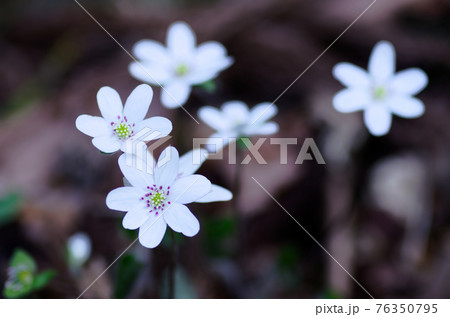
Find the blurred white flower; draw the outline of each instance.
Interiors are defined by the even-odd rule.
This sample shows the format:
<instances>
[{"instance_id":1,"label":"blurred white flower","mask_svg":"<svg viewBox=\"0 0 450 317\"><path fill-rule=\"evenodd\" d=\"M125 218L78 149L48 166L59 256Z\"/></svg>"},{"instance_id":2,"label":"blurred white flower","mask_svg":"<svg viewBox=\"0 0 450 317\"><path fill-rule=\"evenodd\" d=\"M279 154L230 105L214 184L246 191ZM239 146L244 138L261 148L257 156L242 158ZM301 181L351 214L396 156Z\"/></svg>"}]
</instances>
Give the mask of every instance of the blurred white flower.
<instances>
[{"instance_id":1,"label":"blurred white flower","mask_svg":"<svg viewBox=\"0 0 450 317\"><path fill-rule=\"evenodd\" d=\"M162 153L157 164L153 167L151 162L138 162L139 158L134 156L131 164L124 153L119 159L119 165L123 174L132 186L118 188L110 192L106 199L106 204L110 209L127 212L122 223L125 228L133 230L139 228L139 240L142 245L148 248L153 248L159 245L163 238L168 224L173 231L180 232L186 236L191 237L197 234L200 228L198 220L185 205L196 201L208 194L211 190L211 182L202 175L189 175L178 178L180 162L179 154L174 147L168 147Z\"/></svg>"},{"instance_id":2,"label":"blurred white flower","mask_svg":"<svg viewBox=\"0 0 450 317\"><path fill-rule=\"evenodd\" d=\"M422 212L429 209L429 205L430 185L428 181L428 172L425 163L417 157L412 155L402 155L400 156L389 157L382 160L375 165L371 173L369 188L372 200L376 205L399 219L418 218Z\"/></svg>"},{"instance_id":3,"label":"blurred white flower","mask_svg":"<svg viewBox=\"0 0 450 317\"><path fill-rule=\"evenodd\" d=\"M359 67L349 63L338 63L333 70L334 77L347 87L336 94L333 100L334 107L338 112L346 113L364 110L364 123L372 135L381 136L389 132L392 121L392 114L405 118L417 118L424 113L424 103L413 96L422 91L428 83L428 77L422 69L412 68L395 73L395 49L391 43L382 41L375 46L369 60L368 72Z\"/></svg>"},{"instance_id":4,"label":"blurred white flower","mask_svg":"<svg viewBox=\"0 0 450 317\"><path fill-rule=\"evenodd\" d=\"M90 258L92 246L91 245L91 241L88 235L84 233L79 232L71 236L68 240L67 245L68 257L70 266L75 268L80 267Z\"/></svg>"},{"instance_id":5,"label":"blurred white flower","mask_svg":"<svg viewBox=\"0 0 450 317\"><path fill-rule=\"evenodd\" d=\"M128 98L124 107L117 91L109 87L102 87L97 94L97 98L98 104L102 117L86 115L81 115L76 119L76 128L89 136L93 137L92 143L96 148L105 153L112 153L121 150L125 153L127 141L133 141L136 134L145 129L149 130L145 137L139 139L146 142L166 136L172 131L172 123L167 118L161 117L153 117L144 120L153 97L153 92L151 87L145 84L142 84L135 88Z\"/></svg>"},{"instance_id":6,"label":"blurred white flower","mask_svg":"<svg viewBox=\"0 0 450 317\"><path fill-rule=\"evenodd\" d=\"M266 122L270 119L275 116L278 110L276 106L270 103L260 103L250 110L246 104L240 101L231 101L222 105L221 110L209 106L205 106L199 109L198 117L217 132L211 135L206 146L210 152L218 149L214 149L214 145L218 145L215 139L219 138L223 140L220 145L226 146L231 141L241 137L249 137L255 135L268 135L276 133L279 129L278 123L272 122Z\"/></svg>"},{"instance_id":7,"label":"blurred white flower","mask_svg":"<svg viewBox=\"0 0 450 317\"><path fill-rule=\"evenodd\" d=\"M153 85L162 85L163 89L161 93L161 101L164 106L168 108L176 108L182 106L186 102L190 95L192 86L204 83L214 78L223 70L227 68L233 63L233 59L227 55L226 49L221 43L210 41L202 44L196 47L196 36L192 29L184 22L176 22L169 27L166 41L167 47L153 40L142 40L135 44L133 51L134 54L139 61L131 63L129 69L131 75L137 79Z\"/></svg>"}]
</instances>

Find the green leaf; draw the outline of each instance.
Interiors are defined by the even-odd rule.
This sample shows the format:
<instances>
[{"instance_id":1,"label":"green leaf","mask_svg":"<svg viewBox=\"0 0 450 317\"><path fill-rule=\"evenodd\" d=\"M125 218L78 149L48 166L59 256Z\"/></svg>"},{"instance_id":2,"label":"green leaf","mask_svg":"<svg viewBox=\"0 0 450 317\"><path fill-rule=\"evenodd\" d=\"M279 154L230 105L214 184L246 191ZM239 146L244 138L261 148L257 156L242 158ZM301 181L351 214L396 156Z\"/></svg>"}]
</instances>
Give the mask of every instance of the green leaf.
<instances>
[{"instance_id":1,"label":"green leaf","mask_svg":"<svg viewBox=\"0 0 450 317\"><path fill-rule=\"evenodd\" d=\"M116 277L114 293L114 298L126 298L135 282L143 266L133 255L127 254L120 258Z\"/></svg>"},{"instance_id":2,"label":"green leaf","mask_svg":"<svg viewBox=\"0 0 450 317\"><path fill-rule=\"evenodd\" d=\"M18 211L20 207L21 199L20 195L16 193L12 193L0 199L0 226L8 223L12 221L17 217Z\"/></svg>"},{"instance_id":3,"label":"green leaf","mask_svg":"<svg viewBox=\"0 0 450 317\"><path fill-rule=\"evenodd\" d=\"M5 298L12 299L22 298L31 293L32 289L32 284L27 284L27 285L15 283L16 284L8 285L5 284L5 287L3 291L3 295Z\"/></svg>"},{"instance_id":4,"label":"green leaf","mask_svg":"<svg viewBox=\"0 0 450 317\"><path fill-rule=\"evenodd\" d=\"M44 288L51 280L57 273L55 270L47 270L35 276L33 283L33 290L38 290Z\"/></svg>"},{"instance_id":5,"label":"green leaf","mask_svg":"<svg viewBox=\"0 0 450 317\"><path fill-rule=\"evenodd\" d=\"M35 261L27 252L21 249L16 249L10 261L10 264L8 270L8 279L4 286L3 295L7 298L21 298L29 294L34 290L38 290L46 286L52 278L56 275L56 271L52 270L47 270L35 275L37 269Z\"/></svg>"},{"instance_id":6,"label":"green leaf","mask_svg":"<svg viewBox=\"0 0 450 317\"><path fill-rule=\"evenodd\" d=\"M16 249L10 262L10 267L15 268L19 266L25 266L26 270L29 271L34 274L36 270L36 264L34 260L27 252L22 249Z\"/></svg>"},{"instance_id":7,"label":"green leaf","mask_svg":"<svg viewBox=\"0 0 450 317\"><path fill-rule=\"evenodd\" d=\"M36 269L36 264L34 260L28 253L21 249L16 249L10 261L8 276L8 280L5 284L3 295L7 298L19 298L23 297L28 294L33 290L34 276Z\"/></svg>"},{"instance_id":8,"label":"green leaf","mask_svg":"<svg viewBox=\"0 0 450 317\"><path fill-rule=\"evenodd\" d=\"M217 90L216 82L215 84L214 80L210 80L203 83L197 85L198 87L203 89L208 92L211 93L215 92L216 88Z\"/></svg>"}]
</instances>

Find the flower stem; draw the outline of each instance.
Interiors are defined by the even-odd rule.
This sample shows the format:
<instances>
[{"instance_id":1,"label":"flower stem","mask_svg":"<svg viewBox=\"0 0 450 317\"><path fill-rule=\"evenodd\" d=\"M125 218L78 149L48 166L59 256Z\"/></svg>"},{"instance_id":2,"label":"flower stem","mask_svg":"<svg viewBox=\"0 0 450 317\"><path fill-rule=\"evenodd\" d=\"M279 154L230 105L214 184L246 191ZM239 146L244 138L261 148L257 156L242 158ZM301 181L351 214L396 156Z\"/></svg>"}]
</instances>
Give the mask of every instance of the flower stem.
<instances>
[{"instance_id":1,"label":"flower stem","mask_svg":"<svg viewBox=\"0 0 450 317\"><path fill-rule=\"evenodd\" d=\"M241 214L239 210L239 203L241 192L242 179L241 175L242 173L242 169L241 165L243 154L243 150L238 144L236 147L236 160L235 173L233 183L233 193L232 208L233 216L236 226L235 241L235 245L234 247L237 255L239 252L239 247L242 246L243 239L242 235L243 231L243 220Z\"/></svg>"},{"instance_id":2,"label":"flower stem","mask_svg":"<svg viewBox=\"0 0 450 317\"><path fill-rule=\"evenodd\" d=\"M238 220L240 215L239 210L239 200L241 188L241 165L242 149L238 146L236 150L236 156L237 156L233 182L233 192L234 196L233 203L233 210L236 220Z\"/></svg>"},{"instance_id":3,"label":"flower stem","mask_svg":"<svg viewBox=\"0 0 450 317\"><path fill-rule=\"evenodd\" d=\"M169 274L169 298L174 300L175 296L175 280L176 260L176 247L175 236L174 231L170 230L171 234L171 248L170 253Z\"/></svg>"},{"instance_id":4,"label":"flower stem","mask_svg":"<svg viewBox=\"0 0 450 317\"><path fill-rule=\"evenodd\" d=\"M185 121L186 121L184 117L183 117L185 114L182 109L177 109L174 116L173 121L174 130L172 134L174 136L174 140L177 147L180 153L182 152L186 152L187 149L184 142L185 140L184 136L185 126L186 126Z\"/></svg>"}]
</instances>

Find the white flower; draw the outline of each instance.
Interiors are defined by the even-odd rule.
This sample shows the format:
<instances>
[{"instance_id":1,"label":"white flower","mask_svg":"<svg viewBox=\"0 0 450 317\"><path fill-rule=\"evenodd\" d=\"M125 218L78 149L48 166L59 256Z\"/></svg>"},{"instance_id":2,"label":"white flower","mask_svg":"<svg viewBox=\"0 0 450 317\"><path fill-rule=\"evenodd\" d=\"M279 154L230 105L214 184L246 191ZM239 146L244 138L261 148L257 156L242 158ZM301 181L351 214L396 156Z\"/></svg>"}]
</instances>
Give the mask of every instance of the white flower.
<instances>
[{"instance_id":1,"label":"white flower","mask_svg":"<svg viewBox=\"0 0 450 317\"><path fill-rule=\"evenodd\" d=\"M152 163L147 162L143 165L139 165L138 158L134 157L134 166L128 162L126 153L119 157L119 165L122 172L131 185L130 187L120 187L110 192L106 199L106 204L110 209L127 212L123 220L123 226L128 229L139 229L139 240L142 245L149 248L153 248L159 245L162 240L168 225L173 230L189 237L195 236L199 232L200 226L198 220L185 205L198 200L210 192L212 183L202 175L190 175L178 178L180 160L177 150L172 147L168 147L162 153L155 167L151 166ZM145 168L150 164L149 169Z\"/></svg>"},{"instance_id":2,"label":"white flower","mask_svg":"<svg viewBox=\"0 0 450 317\"><path fill-rule=\"evenodd\" d=\"M375 204L386 212L390 212L394 216L403 219L413 218L420 219L421 212L427 212L430 208L429 204L430 190L427 166L419 157L407 154L403 154L385 158L377 162L372 169L369 180L369 192L372 199Z\"/></svg>"},{"instance_id":3,"label":"white flower","mask_svg":"<svg viewBox=\"0 0 450 317\"><path fill-rule=\"evenodd\" d=\"M177 180L183 177L189 176L195 173L201 166L207 158L209 153L206 149L197 148L186 153L180 157L179 162L179 167L177 176ZM204 196L194 201L200 203L205 203L221 201L228 201L232 199L233 195L229 190L217 185L212 184L209 192ZM147 156L147 167L149 167L149 172L155 168L156 163L152 155L148 152L146 152ZM129 185L129 182L125 179L125 186Z\"/></svg>"},{"instance_id":4,"label":"white flower","mask_svg":"<svg viewBox=\"0 0 450 317\"><path fill-rule=\"evenodd\" d=\"M246 104L240 101L230 101L222 105L221 110L209 106L205 106L199 109L198 116L203 121L218 132L212 134L207 142L207 149L211 151L215 148L211 145L222 145L224 146L234 139L241 137L249 137L255 135L268 135L276 133L279 129L278 123L266 121L275 116L278 110L276 106L270 103L260 103L250 110ZM223 141L219 144L214 140L219 138Z\"/></svg>"},{"instance_id":5,"label":"white flower","mask_svg":"<svg viewBox=\"0 0 450 317\"><path fill-rule=\"evenodd\" d=\"M153 96L153 92L150 86L143 84L134 89L123 107L121 99L117 91L109 87L104 87L100 89L97 95L98 104L102 117L86 115L81 115L76 119L76 128L89 136L93 137L92 143L96 148L105 153L112 153L121 150L125 153L127 146L127 142L133 142L136 135L141 131L149 131L139 139L142 141L149 141L166 136L172 131L172 123L167 119L163 117L153 117L144 120L149 108Z\"/></svg>"},{"instance_id":6,"label":"white flower","mask_svg":"<svg viewBox=\"0 0 450 317\"><path fill-rule=\"evenodd\" d=\"M221 71L227 68L233 63L233 59L227 56L226 48L221 43L210 41L202 44L196 47L196 37L193 31L186 23L180 22L176 22L169 27L166 40L167 47L153 40L142 40L135 44L133 52L139 61L131 63L129 69L131 75L137 79L155 85L162 85L161 100L162 104L168 108L176 108L184 104L187 100L191 92L191 87L208 81L215 78Z\"/></svg>"},{"instance_id":7,"label":"white flower","mask_svg":"<svg viewBox=\"0 0 450 317\"><path fill-rule=\"evenodd\" d=\"M368 72L359 67L349 63L338 63L333 70L333 76L348 88L337 93L333 100L334 108L340 112L347 113L362 110L364 111L364 121L371 134L378 136L387 134L390 130L392 119L392 114L405 118L417 118L424 113L424 103L413 96L423 90L428 83L428 77L421 69L411 68L395 73L395 51L392 43L381 41L374 48L369 61Z\"/></svg>"},{"instance_id":8,"label":"white flower","mask_svg":"<svg viewBox=\"0 0 450 317\"><path fill-rule=\"evenodd\" d=\"M69 257L70 264L75 267L79 267L83 265L89 258L91 254L91 241L88 235L84 233L79 232L71 236L68 240L67 245L67 249Z\"/></svg>"}]
</instances>

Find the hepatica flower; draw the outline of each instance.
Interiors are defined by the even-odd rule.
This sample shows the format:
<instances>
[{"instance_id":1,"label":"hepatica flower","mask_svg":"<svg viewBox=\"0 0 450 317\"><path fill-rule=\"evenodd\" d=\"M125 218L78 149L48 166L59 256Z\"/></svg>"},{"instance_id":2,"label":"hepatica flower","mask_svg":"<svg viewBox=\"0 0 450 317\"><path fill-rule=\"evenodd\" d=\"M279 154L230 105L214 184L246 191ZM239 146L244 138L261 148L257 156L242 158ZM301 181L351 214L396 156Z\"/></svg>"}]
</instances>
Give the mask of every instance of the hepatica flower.
<instances>
[{"instance_id":1,"label":"hepatica flower","mask_svg":"<svg viewBox=\"0 0 450 317\"><path fill-rule=\"evenodd\" d=\"M207 158L209 154L207 150L199 148L197 148L186 153L179 158L179 168L178 170L177 179L187 176L193 175L201 166ZM211 188L209 192L204 196L200 198L195 201L197 203L205 203L221 201L227 201L231 200L233 196L231 192L227 189L217 185L211 183ZM157 163L149 152L146 152L147 158L142 162L145 162L149 172L155 169ZM125 186L132 186L125 177L124 182Z\"/></svg>"},{"instance_id":2,"label":"hepatica flower","mask_svg":"<svg viewBox=\"0 0 450 317\"><path fill-rule=\"evenodd\" d=\"M148 141L166 136L171 132L172 126L171 121L163 117L155 117L144 119L148 111L153 96L153 92L150 86L143 84L134 89L126 101L125 106L123 106L119 94L113 89L109 87L104 87L100 89L97 95L98 104L102 117L87 115L81 115L77 118L76 123L77 129L93 138L92 143L96 148L105 153L111 153L121 150L125 153L127 146L127 142L132 142L138 139L141 141ZM140 136L140 132L146 133Z\"/></svg>"},{"instance_id":3,"label":"hepatica flower","mask_svg":"<svg viewBox=\"0 0 450 317\"><path fill-rule=\"evenodd\" d=\"M334 107L337 111L345 113L364 110L364 121L370 133L376 136L386 135L389 131L392 121L392 114L405 118L417 118L424 113L424 103L413 96L422 91L428 83L428 77L422 69L412 68L395 73L395 51L392 43L381 41L375 47L369 59L368 72L359 67L349 63L338 63L333 70L333 76L348 88L337 93L333 100Z\"/></svg>"},{"instance_id":4,"label":"hepatica flower","mask_svg":"<svg viewBox=\"0 0 450 317\"><path fill-rule=\"evenodd\" d=\"M270 103L260 103L250 110L246 104L240 101L231 101L222 105L221 110L208 106L201 107L198 113L199 118L212 128L218 131L211 135L207 142L207 149L214 152L214 146L225 146L231 141L241 137L249 137L255 135L268 135L276 133L279 129L278 123L272 122L266 122L270 119L275 116L278 110L276 106ZM221 139L219 144L216 139ZM219 150L216 147L215 151Z\"/></svg>"},{"instance_id":5,"label":"hepatica flower","mask_svg":"<svg viewBox=\"0 0 450 317\"><path fill-rule=\"evenodd\" d=\"M153 40L142 40L135 44L133 52L139 61L131 63L129 69L131 75L137 79L153 85L162 85L161 100L162 104L168 108L175 108L179 107L185 103L190 95L192 86L201 84L213 79L223 70L227 68L233 63L233 59L227 56L227 52L224 46L217 42L209 41L196 47L196 37L193 31L186 23L180 22L176 22L169 27L166 40L167 47Z\"/></svg>"},{"instance_id":6,"label":"hepatica flower","mask_svg":"<svg viewBox=\"0 0 450 317\"><path fill-rule=\"evenodd\" d=\"M185 205L199 200L211 191L211 182L203 176L190 174L179 178L180 160L177 150L172 147L168 147L162 153L156 166L147 168L148 161L144 164L139 164L137 156L133 158L134 164L130 164L125 154L119 158L119 166L124 176L132 186L120 187L110 192L106 199L107 206L111 209L126 212L123 222L125 228L133 230L139 228L139 240L142 245L149 248L153 248L159 245L163 238L168 224L168 227L189 237L196 235L200 228L198 220Z\"/></svg>"}]
</instances>

